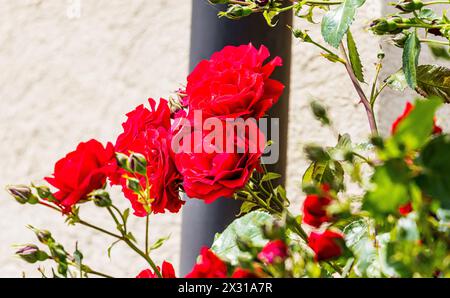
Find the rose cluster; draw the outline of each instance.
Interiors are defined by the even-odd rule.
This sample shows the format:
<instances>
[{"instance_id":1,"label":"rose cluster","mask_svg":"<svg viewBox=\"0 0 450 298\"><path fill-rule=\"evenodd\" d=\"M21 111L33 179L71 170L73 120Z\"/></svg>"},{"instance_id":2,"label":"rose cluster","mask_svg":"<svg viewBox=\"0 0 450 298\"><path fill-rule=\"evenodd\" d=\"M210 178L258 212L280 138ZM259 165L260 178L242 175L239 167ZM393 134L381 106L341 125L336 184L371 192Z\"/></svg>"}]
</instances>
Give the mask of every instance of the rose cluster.
<instances>
[{"instance_id":1,"label":"rose cluster","mask_svg":"<svg viewBox=\"0 0 450 298\"><path fill-rule=\"evenodd\" d=\"M270 53L263 45L258 49L250 44L235 47L230 45L216 53L208 60L201 61L188 77L186 89L182 100L183 110L172 114L167 100L161 99L158 105L154 99L149 99L149 109L142 104L127 114L127 120L122 124L123 132L118 136L114 145L109 142L105 149L96 139L81 144L72 152L56 163L53 176L45 179L59 190L51 196L64 211L69 213L74 205L89 199L90 192L104 187L108 179L111 185L120 185L126 198L130 201L136 216L145 216L150 213L178 212L184 203L180 198L180 189L184 190L189 197L203 200L208 203L220 197L231 197L236 190L244 187L254 170L259 168L262 149L251 153L248 149L252 142L257 142L265 136L258 135L258 141L248 137L223 135L223 143L230 143L242 149L231 152L217 152L209 150L193 150L174 152L172 144L173 136L181 131L174 123L183 123L194 124L193 114L197 111L202 113L204 121L213 116L225 122L239 117L259 119L278 101L284 87L281 83L269 78L275 68L281 65L281 58L277 57L265 64ZM143 169L135 171L140 160L131 158L127 167L116 161L116 154L123 156L135 154L145 157ZM202 133L200 144L193 143L193 147L203 144L208 132ZM195 126L189 134L195 134L197 130ZM184 135L183 140L190 139L191 135ZM146 195L142 195L142 190L146 190Z\"/></svg>"}]
</instances>

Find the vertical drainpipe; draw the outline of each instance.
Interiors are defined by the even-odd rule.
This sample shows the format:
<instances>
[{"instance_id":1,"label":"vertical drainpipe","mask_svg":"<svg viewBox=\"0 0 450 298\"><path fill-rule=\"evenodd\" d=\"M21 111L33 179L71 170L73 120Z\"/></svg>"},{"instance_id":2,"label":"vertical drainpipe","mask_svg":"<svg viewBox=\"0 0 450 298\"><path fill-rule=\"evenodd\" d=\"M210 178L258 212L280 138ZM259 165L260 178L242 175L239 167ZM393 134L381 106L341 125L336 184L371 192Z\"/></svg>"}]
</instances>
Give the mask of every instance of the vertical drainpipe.
<instances>
[{"instance_id":1,"label":"vertical drainpipe","mask_svg":"<svg viewBox=\"0 0 450 298\"><path fill-rule=\"evenodd\" d=\"M269 117L279 118L279 147L280 157L278 163L268 167L269 171L274 171L282 174L283 178L280 182L284 184L286 163L287 141L288 112L291 54L291 31L285 26L292 25L292 14L286 13L281 15L275 28L271 28L266 24L262 15L258 14L235 21L217 17L217 12L223 7L210 5L207 0L192 0L192 6L190 58L190 72L203 59L209 58L211 54L222 49L225 45L238 45L252 43L256 48L263 44L271 51L272 57L276 55L282 57L284 66L277 68L272 77L282 82L286 87L284 92L278 103L270 110ZM211 246L215 233L223 231L239 212L240 203L232 199L224 198L218 200L211 204L205 204L199 200L189 198L183 208L182 219L180 277L189 273L196 260L202 246Z\"/></svg>"}]
</instances>

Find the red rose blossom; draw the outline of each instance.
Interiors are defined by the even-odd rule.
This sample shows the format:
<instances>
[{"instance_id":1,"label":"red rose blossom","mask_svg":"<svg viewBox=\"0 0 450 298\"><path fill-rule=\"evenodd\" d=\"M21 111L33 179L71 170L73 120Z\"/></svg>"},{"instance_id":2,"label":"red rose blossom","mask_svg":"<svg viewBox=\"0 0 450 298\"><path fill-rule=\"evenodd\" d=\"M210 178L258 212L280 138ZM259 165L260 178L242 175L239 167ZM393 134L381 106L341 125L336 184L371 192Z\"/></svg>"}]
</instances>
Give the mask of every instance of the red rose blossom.
<instances>
[{"instance_id":1,"label":"red rose blossom","mask_svg":"<svg viewBox=\"0 0 450 298\"><path fill-rule=\"evenodd\" d=\"M139 153L145 156L147 161L147 173L149 182L150 196L154 200L151 204L152 211L155 213L164 213L166 209L171 212L178 212L181 207L184 203L179 197L178 186L181 180L181 177L175 166L171 149L171 137L170 110L166 101L161 99L157 108L154 99L149 99L151 109L150 110L141 105L131 112L127 114L127 121L122 125L124 132L118 136L115 147L116 152L120 152L126 154L133 152ZM134 192L126 187L126 180L122 175L126 175L126 171L122 169L118 169L116 173L111 179L112 183L122 185L123 191L125 195L130 201L134 210L134 214L138 216L146 216L148 213ZM147 187L146 176L139 175L140 183L143 188Z\"/></svg>"},{"instance_id":2,"label":"red rose blossom","mask_svg":"<svg viewBox=\"0 0 450 298\"><path fill-rule=\"evenodd\" d=\"M414 109L414 105L413 105L409 102L407 102L405 108L403 112L393 123L391 128L391 132L393 135L396 131L398 126L401 122L404 119L408 116L410 112ZM442 129L442 128L436 125L436 119L434 119L433 126L433 134L441 134L443 130Z\"/></svg>"},{"instance_id":3,"label":"red rose blossom","mask_svg":"<svg viewBox=\"0 0 450 298\"><path fill-rule=\"evenodd\" d=\"M327 213L326 207L329 206L332 200L328 193L329 187L324 185L323 187L323 194L317 195L319 194L311 194L306 197L303 204L303 222L314 227L319 228L322 224L331 220L331 219Z\"/></svg>"},{"instance_id":4,"label":"red rose blossom","mask_svg":"<svg viewBox=\"0 0 450 298\"><path fill-rule=\"evenodd\" d=\"M227 46L220 51L213 54L209 60L204 60L199 63L188 77L187 81L185 104L189 106L189 111L202 110L205 117L212 117L233 118L240 117L245 118L252 117L258 119L264 115L278 100L285 86L278 81L269 78L276 67L282 65L281 57L276 57L263 66L263 62L270 56L268 49L262 45L258 51L252 44L238 46Z\"/></svg>"},{"instance_id":5,"label":"red rose blossom","mask_svg":"<svg viewBox=\"0 0 450 298\"><path fill-rule=\"evenodd\" d=\"M165 261L162 264L162 269L161 274L163 278L176 278L174 269L172 265L172 264L169 263ZM135 277L138 278L158 278L158 275L151 270L150 269L146 269L142 271ZM158 270L160 270L159 266L158 268L157 266Z\"/></svg>"},{"instance_id":6,"label":"red rose blossom","mask_svg":"<svg viewBox=\"0 0 450 298\"><path fill-rule=\"evenodd\" d=\"M184 277L189 278L227 278L227 267L225 263L219 258L209 249L206 247L202 247L200 255L199 260L194 266L191 272Z\"/></svg>"},{"instance_id":7,"label":"red rose blossom","mask_svg":"<svg viewBox=\"0 0 450 298\"><path fill-rule=\"evenodd\" d=\"M265 143L265 137L254 123L255 136L227 136L225 132L222 136L215 138L210 142L206 141L206 137L211 133L207 131L198 132L195 128L191 133L187 134L181 143L181 147L185 146L183 141L191 140L192 148L182 149L175 153L175 162L177 167L183 178L183 188L186 194L191 198L203 199L206 203L210 203L221 197L232 197L235 192L245 186L255 169L260 170L260 159L264 150L261 145ZM226 146L230 143L235 148L230 152L226 150ZM223 139L221 145L222 150L218 150L217 144L219 139ZM201 140L196 142L197 137Z\"/></svg>"},{"instance_id":8,"label":"red rose blossom","mask_svg":"<svg viewBox=\"0 0 450 298\"><path fill-rule=\"evenodd\" d=\"M405 204L400 206L398 209L399 213L404 216L405 216L412 212L413 210L412 204L413 203L409 202Z\"/></svg>"},{"instance_id":9,"label":"red rose blossom","mask_svg":"<svg viewBox=\"0 0 450 298\"><path fill-rule=\"evenodd\" d=\"M308 239L308 244L312 249L315 253L315 260L320 261L327 260L339 257L343 252L343 235L339 233L334 232L330 230L326 230L325 232L321 233L312 232Z\"/></svg>"},{"instance_id":10,"label":"red rose blossom","mask_svg":"<svg viewBox=\"0 0 450 298\"><path fill-rule=\"evenodd\" d=\"M258 276L254 273L247 269L240 268L236 268L231 277L232 278L258 278Z\"/></svg>"},{"instance_id":11,"label":"red rose blossom","mask_svg":"<svg viewBox=\"0 0 450 298\"><path fill-rule=\"evenodd\" d=\"M288 254L288 248L285 243L281 240L275 240L268 243L267 243L260 253L258 255L258 259L259 259L263 262L269 264L271 264L275 262L283 261L287 258Z\"/></svg>"},{"instance_id":12,"label":"red rose blossom","mask_svg":"<svg viewBox=\"0 0 450 298\"><path fill-rule=\"evenodd\" d=\"M59 190L53 195L59 203L58 204L62 207L64 212L69 212L73 206L82 200L86 199L88 194L97 189L101 188L105 185L107 177L111 170L111 165L114 160L114 146L109 142L106 147L96 140L93 139L87 142L83 142L78 145L75 151L69 153L63 158L58 161L55 165L53 177L46 177L45 180Z\"/></svg>"}]
</instances>

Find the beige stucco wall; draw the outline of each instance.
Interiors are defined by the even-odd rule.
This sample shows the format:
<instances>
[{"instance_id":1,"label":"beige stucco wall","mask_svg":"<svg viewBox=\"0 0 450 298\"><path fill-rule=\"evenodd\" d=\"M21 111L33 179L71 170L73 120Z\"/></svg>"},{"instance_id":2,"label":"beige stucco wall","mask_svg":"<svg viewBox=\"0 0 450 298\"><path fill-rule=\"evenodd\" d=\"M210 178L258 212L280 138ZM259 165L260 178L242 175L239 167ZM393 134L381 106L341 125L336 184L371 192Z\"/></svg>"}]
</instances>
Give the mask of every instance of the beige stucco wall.
<instances>
[{"instance_id":1,"label":"beige stucco wall","mask_svg":"<svg viewBox=\"0 0 450 298\"><path fill-rule=\"evenodd\" d=\"M52 172L54 162L76 146L78 142L92 138L103 141L114 140L124 119L124 114L150 97L166 96L184 83L188 68L190 16L190 0L81 0L81 17L72 19L67 16L67 6L74 1L56 0L0 0L0 158L1 162L0 185L38 181ZM294 41L288 163L288 192L295 206L302 200L299 183L306 164L301 148L307 142L334 144L333 135L311 118L307 102L311 96L324 100L331 107L331 114L339 131L348 132L357 140L362 140L368 133L365 115L341 66L332 65L319 56L315 48ZM36 265L28 265L13 257L14 248L10 244L36 242L33 234L24 227L28 224L51 229L56 239L72 250L77 240L86 257L86 263L99 270L118 276L133 276L145 267L144 263L120 244L112 250L112 261L106 255L106 249L112 240L82 227L67 227L59 215L39 207L20 206L1 192L0 199L0 276L20 276L23 270L29 276L36 276ZM153 216L151 227L152 240L171 233L171 239L153 256L159 264L165 259L178 266L181 215L168 215ZM364 29L370 19L379 16L384 10L384 1L370 0L359 13L359 20L353 30L369 73L373 72L370 66L376 61L378 44ZM404 100L389 92L382 100L381 127L384 131L402 108ZM113 228L106 214L99 216L100 209L86 208L81 215L103 226ZM143 234L143 220L132 219L132 228L139 239ZM394 69L399 67L398 51L392 59ZM124 208L128 203L117 194L118 204ZM313 35L318 33L316 29L311 29ZM369 82L372 75L366 74Z\"/></svg>"}]
</instances>

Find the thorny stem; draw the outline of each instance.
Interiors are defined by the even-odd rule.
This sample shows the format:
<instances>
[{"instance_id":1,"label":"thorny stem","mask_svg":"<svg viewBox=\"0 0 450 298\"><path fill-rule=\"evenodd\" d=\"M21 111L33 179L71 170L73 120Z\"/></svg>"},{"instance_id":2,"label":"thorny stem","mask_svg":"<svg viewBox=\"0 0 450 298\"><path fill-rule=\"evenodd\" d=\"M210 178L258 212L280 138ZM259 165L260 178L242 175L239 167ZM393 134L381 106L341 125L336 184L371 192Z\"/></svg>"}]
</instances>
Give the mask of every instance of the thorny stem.
<instances>
[{"instance_id":1,"label":"thorny stem","mask_svg":"<svg viewBox=\"0 0 450 298\"><path fill-rule=\"evenodd\" d=\"M367 98L359 82L354 73L352 68L344 46L342 42L340 44L340 48L346 62L345 66L348 74L360 98L362 104L364 105L369 123L370 128L373 135L378 135L378 131L374 113L371 104Z\"/></svg>"}]
</instances>

